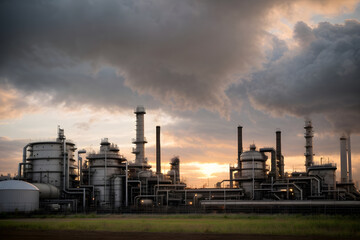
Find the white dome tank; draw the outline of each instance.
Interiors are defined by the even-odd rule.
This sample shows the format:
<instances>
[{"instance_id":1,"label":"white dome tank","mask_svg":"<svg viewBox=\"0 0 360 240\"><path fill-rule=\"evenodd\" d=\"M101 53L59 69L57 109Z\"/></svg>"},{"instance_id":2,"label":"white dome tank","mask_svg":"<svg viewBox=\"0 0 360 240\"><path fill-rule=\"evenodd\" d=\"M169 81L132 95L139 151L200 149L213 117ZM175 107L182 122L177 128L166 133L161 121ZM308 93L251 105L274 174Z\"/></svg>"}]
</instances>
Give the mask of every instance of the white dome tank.
<instances>
[{"instance_id":1,"label":"white dome tank","mask_svg":"<svg viewBox=\"0 0 360 240\"><path fill-rule=\"evenodd\" d=\"M39 189L33 185L29 183L23 181L13 180L9 180L5 181L0 181L0 212L13 212L17 211L22 212L29 212L37 210L39 207Z\"/></svg>"}]
</instances>

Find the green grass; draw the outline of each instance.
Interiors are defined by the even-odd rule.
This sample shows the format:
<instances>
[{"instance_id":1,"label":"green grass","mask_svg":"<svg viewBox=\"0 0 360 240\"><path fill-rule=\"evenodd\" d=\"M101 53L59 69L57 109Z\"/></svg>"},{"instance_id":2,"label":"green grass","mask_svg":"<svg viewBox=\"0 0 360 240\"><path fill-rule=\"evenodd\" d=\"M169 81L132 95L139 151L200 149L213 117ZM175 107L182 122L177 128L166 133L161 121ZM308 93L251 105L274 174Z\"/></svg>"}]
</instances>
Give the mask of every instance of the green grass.
<instances>
[{"instance_id":1,"label":"green grass","mask_svg":"<svg viewBox=\"0 0 360 240\"><path fill-rule=\"evenodd\" d=\"M47 215L42 218L14 219L8 219L0 220L0 228L24 230L75 230L98 231L135 232L175 232L198 233L214 233L223 234L230 233L251 234L313 236L352 237L360 237L360 218L348 216L324 216L320 215L312 216L290 215L247 215L241 214L239 215L134 215L92 215L94 216L82 215L58 216L54 219Z\"/></svg>"}]
</instances>

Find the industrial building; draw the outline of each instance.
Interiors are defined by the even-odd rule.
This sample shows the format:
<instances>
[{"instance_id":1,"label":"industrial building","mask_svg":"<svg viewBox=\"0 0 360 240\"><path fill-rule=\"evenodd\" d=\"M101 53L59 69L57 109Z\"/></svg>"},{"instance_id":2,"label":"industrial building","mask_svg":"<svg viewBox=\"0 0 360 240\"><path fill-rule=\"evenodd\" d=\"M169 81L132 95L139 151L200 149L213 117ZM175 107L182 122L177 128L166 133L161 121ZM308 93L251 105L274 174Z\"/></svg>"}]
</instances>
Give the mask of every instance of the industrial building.
<instances>
[{"instance_id":1,"label":"industrial building","mask_svg":"<svg viewBox=\"0 0 360 240\"><path fill-rule=\"evenodd\" d=\"M57 139L53 141L32 142L23 147L23 158L19 166L17 179L25 189L32 189L34 194L38 193L39 201L32 206L38 206L41 211L107 212L158 211L171 211L180 212L184 210L189 212L200 210L205 212L222 211L275 211L294 209L329 209L336 209L360 212L360 195L352 180L351 163L351 148L349 136L340 137L341 175L341 182L336 182L336 175L337 165L329 163L316 165L313 160L313 129L311 121L305 122L305 172L284 173L284 157L281 150L281 131L277 130L275 136L275 147L258 148L252 143L248 151L243 151L242 126L237 126L238 144L237 164L229 169L229 178L218 183L216 187L195 189L188 188L180 179L180 158L176 156L169 161L170 169L165 175L161 171L160 125L156 127L156 171L152 171L152 167L148 162L145 152L146 139L144 135L144 117L146 112L144 107L138 106L134 112L136 116L136 137L131 141L136 146L131 150L135 157L134 161L129 161L122 155L117 145L110 142L108 138L101 139L99 151L88 153L84 150L77 150L74 143L65 137L64 130L59 127ZM7 190L12 184L7 184L1 187L6 181L1 181L0 189Z\"/></svg>"}]
</instances>

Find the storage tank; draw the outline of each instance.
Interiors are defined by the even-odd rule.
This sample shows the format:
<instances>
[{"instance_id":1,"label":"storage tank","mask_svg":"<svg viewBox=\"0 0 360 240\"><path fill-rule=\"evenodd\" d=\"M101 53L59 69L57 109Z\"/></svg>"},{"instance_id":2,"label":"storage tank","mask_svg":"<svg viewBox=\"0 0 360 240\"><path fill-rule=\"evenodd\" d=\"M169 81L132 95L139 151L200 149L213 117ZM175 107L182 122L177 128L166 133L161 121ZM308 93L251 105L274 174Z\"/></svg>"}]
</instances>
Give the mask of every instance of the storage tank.
<instances>
[{"instance_id":1,"label":"storage tank","mask_svg":"<svg viewBox=\"0 0 360 240\"><path fill-rule=\"evenodd\" d=\"M33 183L33 185L39 189L39 195L40 199L58 199L60 196L60 192L59 188L55 187L54 185L42 183Z\"/></svg>"},{"instance_id":2,"label":"storage tank","mask_svg":"<svg viewBox=\"0 0 360 240\"><path fill-rule=\"evenodd\" d=\"M266 169L266 161L267 159L265 155L256 150L256 147L253 143L250 147L250 151L243 152L240 157L241 163L241 180L242 178L241 184L246 196L250 198L255 198L253 189L257 189L260 188L260 183L266 179L266 173L269 169Z\"/></svg>"},{"instance_id":3,"label":"storage tank","mask_svg":"<svg viewBox=\"0 0 360 240\"><path fill-rule=\"evenodd\" d=\"M25 173L26 177L33 183L40 183L51 184L59 188L63 189L63 174L64 168L63 164L64 158L64 145L62 141L58 140L59 141L34 142L29 144L27 149L30 153L26 160L30 168L26 168ZM66 141L65 157L69 164L69 187L75 187L74 183L76 176L77 167L76 162L74 158L74 154L76 149L75 144L69 141Z\"/></svg>"},{"instance_id":4,"label":"storage tank","mask_svg":"<svg viewBox=\"0 0 360 240\"><path fill-rule=\"evenodd\" d=\"M125 163L126 159L119 153L119 148L115 145L110 143L107 138L101 139L100 147L100 151L97 153L88 154L87 159L89 160L90 178L90 184L94 185L96 193L96 200L99 205L110 205L110 203L114 201L114 191L117 192L117 190L113 188L111 178L118 176L125 177ZM113 189L113 191L110 190Z\"/></svg>"},{"instance_id":5,"label":"storage tank","mask_svg":"<svg viewBox=\"0 0 360 240\"><path fill-rule=\"evenodd\" d=\"M9 180L5 181L0 181L0 212L14 212L18 211L23 212L29 212L37 210L39 207L39 189L33 185L29 183L23 181L13 180Z\"/></svg>"}]
</instances>

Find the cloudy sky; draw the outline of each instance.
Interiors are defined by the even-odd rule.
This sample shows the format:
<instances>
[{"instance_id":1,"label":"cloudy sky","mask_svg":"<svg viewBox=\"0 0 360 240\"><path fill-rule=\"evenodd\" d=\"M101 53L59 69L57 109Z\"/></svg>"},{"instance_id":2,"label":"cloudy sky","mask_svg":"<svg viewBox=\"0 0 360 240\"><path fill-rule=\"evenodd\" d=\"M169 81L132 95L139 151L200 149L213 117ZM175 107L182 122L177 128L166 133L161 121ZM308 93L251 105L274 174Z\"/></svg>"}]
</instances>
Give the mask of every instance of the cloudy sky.
<instances>
[{"instance_id":1,"label":"cloudy sky","mask_svg":"<svg viewBox=\"0 0 360 240\"><path fill-rule=\"evenodd\" d=\"M65 129L65 135L76 143L77 147L97 151L101 138L107 137L119 146L122 154L129 160L133 160L131 138L135 137L135 122L134 107L143 104L148 112L145 116L146 156L155 168L155 125L162 126L162 170L168 171L170 157L180 156L182 178L192 187L213 186L216 182L228 177L229 164L235 165L237 156L236 141L236 129L239 124L243 126L244 149L254 142L258 147L275 146L275 130L281 128L286 171L304 171L304 119L312 119L315 133L314 144L315 162L330 161L339 164L339 138L343 133L352 135L353 174L356 181L360 180L360 1L346 0L311 0L217 1L172 0L46 1L4 1L0 4L0 174L15 173L21 160L22 148L29 141L55 138L58 124Z\"/></svg>"}]
</instances>

